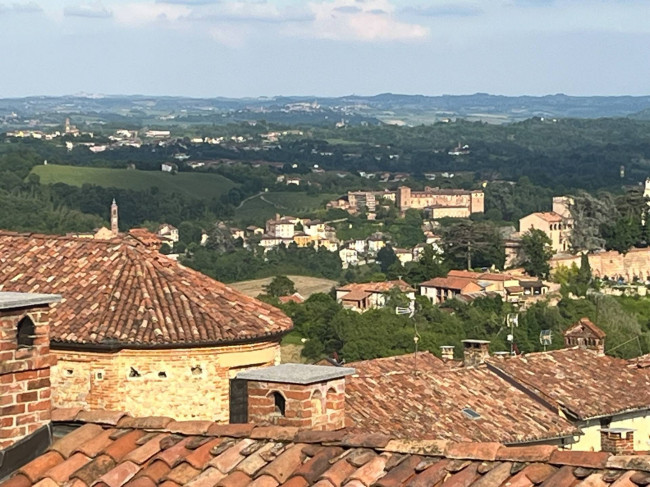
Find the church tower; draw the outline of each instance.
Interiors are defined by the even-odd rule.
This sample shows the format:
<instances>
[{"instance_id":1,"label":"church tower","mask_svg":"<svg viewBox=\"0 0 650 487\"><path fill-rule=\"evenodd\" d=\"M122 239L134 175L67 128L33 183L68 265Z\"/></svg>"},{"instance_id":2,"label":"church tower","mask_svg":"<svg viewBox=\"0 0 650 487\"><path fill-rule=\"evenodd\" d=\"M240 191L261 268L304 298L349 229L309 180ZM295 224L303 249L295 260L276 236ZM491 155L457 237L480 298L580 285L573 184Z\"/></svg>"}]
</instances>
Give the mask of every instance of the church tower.
<instances>
[{"instance_id":1,"label":"church tower","mask_svg":"<svg viewBox=\"0 0 650 487\"><path fill-rule=\"evenodd\" d=\"M118 206L116 203L115 199L113 199L111 207L111 232L113 236L117 236L119 232L118 223Z\"/></svg>"}]
</instances>

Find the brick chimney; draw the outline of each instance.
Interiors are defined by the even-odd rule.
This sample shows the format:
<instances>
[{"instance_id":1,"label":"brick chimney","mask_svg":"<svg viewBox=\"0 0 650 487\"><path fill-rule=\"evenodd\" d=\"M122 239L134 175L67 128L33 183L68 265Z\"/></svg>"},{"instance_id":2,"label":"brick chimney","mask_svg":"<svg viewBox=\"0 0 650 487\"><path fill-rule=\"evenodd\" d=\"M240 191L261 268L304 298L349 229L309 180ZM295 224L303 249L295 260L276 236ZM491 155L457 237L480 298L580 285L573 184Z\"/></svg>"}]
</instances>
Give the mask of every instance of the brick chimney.
<instances>
[{"instance_id":1,"label":"brick chimney","mask_svg":"<svg viewBox=\"0 0 650 487\"><path fill-rule=\"evenodd\" d=\"M56 295L0 292L0 400L0 478L38 456L51 444L51 404L50 367L55 364L56 359L50 352L48 313L50 304L60 301L60 296Z\"/></svg>"},{"instance_id":2,"label":"brick chimney","mask_svg":"<svg viewBox=\"0 0 650 487\"><path fill-rule=\"evenodd\" d=\"M490 341L470 339L472 340L462 340L464 348L464 367L470 367L477 366L484 363L487 358L489 358L489 347Z\"/></svg>"},{"instance_id":3,"label":"brick chimney","mask_svg":"<svg viewBox=\"0 0 650 487\"><path fill-rule=\"evenodd\" d=\"M622 428L604 428L600 430L601 438L601 451L608 452L617 455L630 455L634 454L634 429Z\"/></svg>"},{"instance_id":4,"label":"brick chimney","mask_svg":"<svg viewBox=\"0 0 650 487\"><path fill-rule=\"evenodd\" d=\"M345 376L355 373L354 368L310 365L302 364L282 364L277 366L262 368L239 373L231 383L231 422L247 422L321 430L337 430L345 427ZM246 405L242 400L245 393Z\"/></svg>"},{"instance_id":5,"label":"brick chimney","mask_svg":"<svg viewBox=\"0 0 650 487\"><path fill-rule=\"evenodd\" d=\"M454 360L454 351L455 347L453 346L442 346L440 347L441 351L441 358L446 361Z\"/></svg>"}]
</instances>

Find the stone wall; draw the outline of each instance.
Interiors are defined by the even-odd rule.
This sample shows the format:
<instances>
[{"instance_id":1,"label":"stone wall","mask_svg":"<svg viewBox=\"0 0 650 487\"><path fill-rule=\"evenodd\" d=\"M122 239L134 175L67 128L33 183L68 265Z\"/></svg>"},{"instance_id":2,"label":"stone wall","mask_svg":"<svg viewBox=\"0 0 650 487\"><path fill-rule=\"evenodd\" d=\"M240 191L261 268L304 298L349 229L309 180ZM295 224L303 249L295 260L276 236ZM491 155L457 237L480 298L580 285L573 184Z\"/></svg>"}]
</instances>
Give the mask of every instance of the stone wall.
<instances>
[{"instance_id":1,"label":"stone wall","mask_svg":"<svg viewBox=\"0 0 650 487\"><path fill-rule=\"evenodd\" d=\"M621 254L616 251L612 251L590 254L588 258L593 275L599 277L605 277L614 278L623 277L626 281L631 281L636 277L643 280L650 278L650 248L644 248L642 249L632 249L626 254ZM579 268L581 260L580 255L573 256L555 257L551 259L550 264L552 269L562 266L570 267L574 262Z\"/></svg>"},{"instance_id":2,"label":"stone wall","mask_svg":"<svg viewBox=\"0 0 650 487\"><path fill-rule=\"evenodd\" d=\"M55 407L80 407L90 409L104 409L125 411L134 416L168 416L180 420L196 419L227 422L229 418L229 382L237 373L252 367L276 365L280 359L280 347L278 342L263 342L255 344L187 349L133 350L123 350L109 353L54 350L59 362L52 370L53 390L53 403Z\"/></svg>"},{"instance_id":3,"label":"stone wall","mask_svg":"<svg viewBox=\"0 0 650 487\"><path fill-rule=\"evenodd\" d=\"M51 400L50 369L56 358L50 353L49 340L48 306L27 310L14 310L0 311L0 450L9 447L22 438L50 423ZM17 330L18 324L26 315L35 325L32 346L19 348L17 344Z\"/></svg>"},{"instance_id":4,"label":"stone wall","mask_svg":"<svg viewBox=\"0 0 650 487\"><path fill-rule=\"evenodd\" d=\"M258 424L270 424L320 430L335 430L345 427L345 379L338 379L325 382L306 385L298 384L286 384L255 381L248 381L248 413L249 421ZM284 406L284 412L279 411L276 405L276 394L281 395Z\"/></svg>"}]
</instances>

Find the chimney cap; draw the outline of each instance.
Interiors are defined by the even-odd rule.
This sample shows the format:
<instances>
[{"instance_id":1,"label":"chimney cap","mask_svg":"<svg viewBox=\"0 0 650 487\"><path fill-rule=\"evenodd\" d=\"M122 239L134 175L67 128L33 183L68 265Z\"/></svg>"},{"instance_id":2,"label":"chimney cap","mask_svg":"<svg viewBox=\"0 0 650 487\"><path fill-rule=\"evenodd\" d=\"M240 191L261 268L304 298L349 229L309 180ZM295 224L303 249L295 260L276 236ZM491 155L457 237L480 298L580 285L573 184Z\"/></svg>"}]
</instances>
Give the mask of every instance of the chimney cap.
<instances>
[{"instance_id":1,"label":"chimney cap","mask_svg":"<svg viewBox=\"0 0 650 487\"><path fill-rule=\"evenodd\" d=\"M54 294L24 293L16 292L0 292L0 310L37 306L60 302L62 298L60 295Z\"/></svg>"},{"instance_id":2,"label":"chimney cap","mask_svg":"<svg viewBox=\"0 0 650 487\"><path fill-rule=\"evenodd\" d=\"M452 349L452 351L455 347L456 346L444 345L439 347L444 350L448 350Z\"/></svg>"},{"instance_id":3,"label":"chimney cap","mask_svg":"<svg viewBox=\"0 0 650 487\"><path fill-rule=\"evenodd\" d=\"M600 431L602 432L609 433L622 434L636 431L636 429L619 427L615 427L613 428L601 428Z\"/></svg>"},{"instance_id":4,"label":"chimney cap","mask_svg":"<svg viewBox=\"0 0 650 487\"><path fill-rule=\"evenodd\" d=\"M304 385L333 380L342 378L349 375L356 373L356 369L349 367L339 367L325 366L302 364L288 363L275 366L267 367L240 372L235 378L241 379L265 382L296 384Z\"/></svg>"},{"instance_id":5,"label":"chimney cap","mask_svg":"<svg viewBox=\"0 0 650 487\"><path fill-rule=\"evenodd\" d=\"M462 343L466 345L470 345L477 344L475 345L489 344L490 342L489 340L471 339L465 339L467 340L462 340Z\"/></svg>"}]
</instances>

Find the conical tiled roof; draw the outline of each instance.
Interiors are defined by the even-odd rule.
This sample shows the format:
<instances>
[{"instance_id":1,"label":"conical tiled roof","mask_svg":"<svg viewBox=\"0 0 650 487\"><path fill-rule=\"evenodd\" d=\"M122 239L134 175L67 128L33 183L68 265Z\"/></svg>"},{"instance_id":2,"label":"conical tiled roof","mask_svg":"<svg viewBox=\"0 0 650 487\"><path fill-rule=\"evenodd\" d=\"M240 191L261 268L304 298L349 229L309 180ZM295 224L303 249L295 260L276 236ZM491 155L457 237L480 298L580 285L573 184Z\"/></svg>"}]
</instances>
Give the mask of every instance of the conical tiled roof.
<instances>
[{"instance_id":1,"label":"conical tiled roof","mask_svg":"<svg viewBox=\"0 0 650 487\"><path fill-rule=\"evenodd\" d=\"M53 293L63 295L62 302L54 306L51 315L51 338L53 345L69 343L124 347L211 344L252 341L260 338L282 334L292 328L291 320L278 309L243 294L194 270L185 267L128 236L107 241L68 237L0 232L0 290L7 291Z\"/></svg>"}]
</instances>

